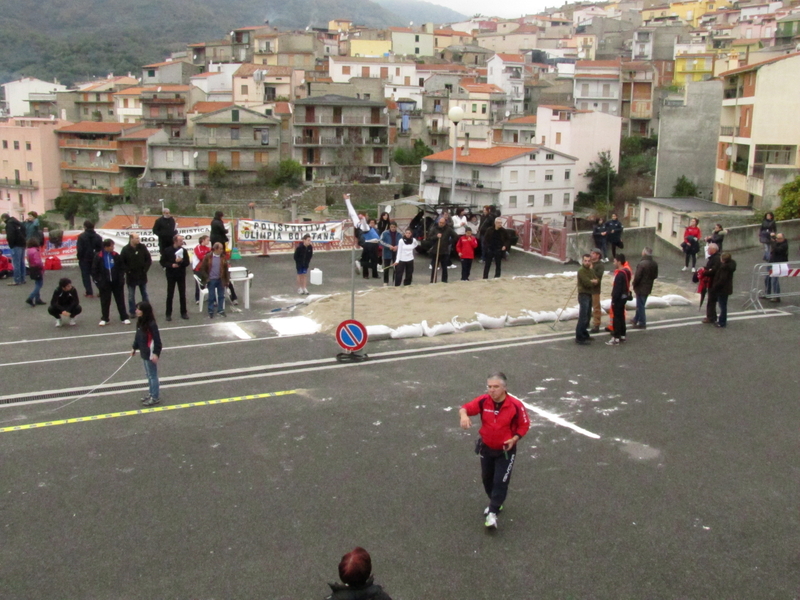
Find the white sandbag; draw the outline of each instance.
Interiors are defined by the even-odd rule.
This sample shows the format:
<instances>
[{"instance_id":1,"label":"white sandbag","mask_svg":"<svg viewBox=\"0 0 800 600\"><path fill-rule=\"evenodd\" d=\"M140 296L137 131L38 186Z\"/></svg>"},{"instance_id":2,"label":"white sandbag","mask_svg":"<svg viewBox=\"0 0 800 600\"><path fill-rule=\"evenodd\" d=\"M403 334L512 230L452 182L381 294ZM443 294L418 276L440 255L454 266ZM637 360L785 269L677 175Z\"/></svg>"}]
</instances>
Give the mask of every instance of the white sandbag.
<instances>
[{"instance_id":1,"label":"white sandbag","mask_svg":"<svg viewBox=\"0 0 800 600\"><path fill-rule=\"evenodd\" d=\"M607 299L602 299L600 303L602 309L607 312L610 310L611 306L611 299L609 298L605 298Z\"/></svg>"},{"instance_id":2,"label":"white sandbag","mask_svg":"<svg viewBox=\"0 0 800 600\"><path fill-rule=\"evenodd\" d=\"M553 322L557 319L556 313L552 311L539 311L541 312L533 311L526 311L533 317L536 323Z\"/></svg>"},{"instance_id":3,"label":"white sandbag","mask_svg":"<svg viewBox=\"0 0 800 600\"><path fill-rule=\"evenodd\" d=\"M646 308L665 308L670 306L669 302L665 300L661 297L655 296L649 296L646 302Z\"/></svg>"},{"instance_id":4,"label":"white sandbag","mask_svg":"<svg viewBox=\"0 0 800 600\"><path fill-rule=\"evenodd\" d=\"M476 313L476 317L479 323L486 329L497 329L505 327L505 324L507 319L507 315L503 315L502 317L491 317L487 315L480 313Z\"/></svg>"},{"instance_id":5,"label":"white sandbag","mask_svg":"<svg viewBox=\"0 0 800 600\"><path fill-rule=\"evenodd\" d=\"M394 329L394 330L391 334L391 339L401 339L422 337L423 333L422 324L414 324L412 325L403 325Z\"/></svg>"},{"instance_id":6,"label":"white sandbag","mask_svg":"<svg viewBox=\"0 0 800 600\"><path fill-rule=\"evenodd\" d=\"M533 325L537 322L533 316L525 311L523 311L523 314L517 317L507 316L506 326L516 326Z\"/></svg>"},{"instance_id":7,"label":"white sandbag","mask_svg":"<svg viewBox=\"0 0 800 600\"><path fill-rule=\"evenodd\" d=\"M392 334L394 330L388 326L382 325L370 325L366 327L367 331L368 339L371 341L378 341L383 340L390 339Z\"/></svg>"},{"instance_id":8,"label":"white sandbag","mask_svg":"<svg viewBox=\"0 0 800 600\"><path fill-rule=\"evenodd\" d=\"M685 297L675 294L669 294L661 297L666 302L671 306L686 306L691 305L691 301Z\"/></svg>"},{"instance_id":9,"label":"white sandbag","mask_svg":"<svg viewBox=\"0 0 800 600\"><path fill-rule=\"evenodd\" d=\"M558 309L556 312L559 321L574 320L578 318L579 314L579 309L575 308L567 308L565 309Z\"/></svg>"},{"instance_id":10,"label":"white sandbag","mask_svg":"<svg viewBox=\"0 0 800 600\"><path fill-rule=\"evenodd\" d=\"M455 333L455 328L452 323L449 322L436 324L432 327L428 327L427 321L423 321L421 324L425 337L432 337L436 336Z\"/></svg>"},{"instance_id":11,"label":"white sandbag","mask_svg":"<svg viewBox=\"0 0 800 600\"><path fill-rule=\"evenodd\" d=\"M636 304L635 299L632 299L627 301L625 307L629 310L635 310L636 308Z\"/></svg>"},{"instance_id":12,"label":"white sandbag","mask_svg":"<svg viewBox=\"0 0 800 600\"><path fill-rule=\"evenodd\" d=\"M473 331L481 331L485 328L477 321L459 321L457 316L452 318L451 322L458 333Z\"/></svg>"}]
</instances>

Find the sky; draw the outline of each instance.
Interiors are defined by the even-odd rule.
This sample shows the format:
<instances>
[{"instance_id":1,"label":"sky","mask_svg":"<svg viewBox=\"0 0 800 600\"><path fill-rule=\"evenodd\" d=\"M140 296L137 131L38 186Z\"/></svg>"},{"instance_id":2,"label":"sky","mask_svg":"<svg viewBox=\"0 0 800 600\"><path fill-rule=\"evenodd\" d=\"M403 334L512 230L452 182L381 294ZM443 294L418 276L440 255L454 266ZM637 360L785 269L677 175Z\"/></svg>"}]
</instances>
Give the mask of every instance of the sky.
<instances>
[{"instance_id":1,"label":"sky","mask_svg":"<svg viewBox=\"0 0 800 600\"><path fill-rule=\"evenodd\" d=\"M506 18L513 18L528 14L535 14L550 6L561 6L563 2L556 0L513 0L507 0L495 5L484 0L426 0L432 3L447 7L469 16L479 13L485 16L494 16Z\"/></svg>"}]
</instances>

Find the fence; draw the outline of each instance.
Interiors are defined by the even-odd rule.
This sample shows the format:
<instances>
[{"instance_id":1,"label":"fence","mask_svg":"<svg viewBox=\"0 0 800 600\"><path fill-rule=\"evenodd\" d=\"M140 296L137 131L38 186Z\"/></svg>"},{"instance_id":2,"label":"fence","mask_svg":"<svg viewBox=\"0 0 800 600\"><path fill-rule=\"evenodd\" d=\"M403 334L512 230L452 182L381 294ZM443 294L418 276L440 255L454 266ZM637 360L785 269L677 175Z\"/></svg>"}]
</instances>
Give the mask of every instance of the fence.
<instances>
[{"instance_id":1,"label":"fence","mask_svg":"<svg viewBox=\"0 0 800 600\"><path fill-rule=\"evenodd\" d=\"M800 261L791 261L784 263L761 263L754 265L751 282L749 298L745 304L744 308L754 307L758 312L764 312L762 300L778 301L782 298L800 296Z\"/></svg>"},{"instance_id":2,"label":"fence","mask_svg":"<svg viewBox=\"0 0 800 600\"><path fill-rule=\"evenodd\" d=\"M553 227L545 224L535 223L528 217L523 218L507 216L506 227L515 230L519 237L518 243L523 250L536 253L562 261L567 261L567 229L562 227Z\"/></svg>"}]
</instances>

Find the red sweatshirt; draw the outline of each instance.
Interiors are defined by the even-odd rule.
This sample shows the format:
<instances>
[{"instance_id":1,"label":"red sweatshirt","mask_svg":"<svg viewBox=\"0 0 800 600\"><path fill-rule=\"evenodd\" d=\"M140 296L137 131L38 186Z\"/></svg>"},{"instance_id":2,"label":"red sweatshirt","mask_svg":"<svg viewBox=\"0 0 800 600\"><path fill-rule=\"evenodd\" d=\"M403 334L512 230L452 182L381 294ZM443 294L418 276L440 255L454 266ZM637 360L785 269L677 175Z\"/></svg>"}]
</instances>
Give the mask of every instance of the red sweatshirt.
<instances>
[{"instance_id":1,"label":"red sweatshirt","mask_svg":"<svg viewBox=\"0 0 800 600\"><path fill-rule=\"evenodd\" d=\"M701 230L697 227L690 227L692 226L686 228L684 235L684 241L687 241L688 237L692 236L699 240L701 236Z\"/></svg>"},{"instance_id":2,"label":"red sweatshirt","mask_svg":"<svg viewBox=\"0 0 800 600\"><path fill-rule=\"evenodd\" d=\"M474 252L477 246L477 238L473 236L468 237L463 235L457 242L456 247L457 252L461 258L468 259L474 259Z\"/></svg>"},{"instance_id":3,"label":"red sweatshirt","mask_svg":"<svg viewBox=\"0 0 800 600\"><path fill-rule=\"evenodd\" d=\"M483 394L462 406L470 417L480 414L482 425L479 433L484 443L491 449L502 450L504 442L516 435L522 438L527 432L530 426L530 422L525 408L520 401L509 394L500 406L499 412L495 413L495 403L488 394Z\"/></svg>"},{"instance_id":4,"label":"red sweatshirt","mask_svg":"<svg viewBox=\"0 0 800 600\"><path fill-rule=\"evenodd\" d=\"M206 254L212 250L212 248L207 246L199 245L195 247L194 252L195 256L198 260L196 267L192 270L197 273L198 273L203 260Z\"/></svg>"}]
</instances>

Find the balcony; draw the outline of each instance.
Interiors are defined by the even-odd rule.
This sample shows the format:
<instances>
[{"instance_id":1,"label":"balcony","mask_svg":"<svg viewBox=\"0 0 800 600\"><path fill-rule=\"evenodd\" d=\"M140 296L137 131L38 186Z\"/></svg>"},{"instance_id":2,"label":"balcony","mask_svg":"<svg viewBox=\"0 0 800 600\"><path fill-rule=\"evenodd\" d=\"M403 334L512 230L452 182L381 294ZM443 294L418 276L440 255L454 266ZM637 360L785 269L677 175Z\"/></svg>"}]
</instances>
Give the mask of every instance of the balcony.
<instances>
[{"instance_id":1,"label":"balcony","mask_svg":"<svg viewBox=\"0 0 800 600\"><path fill-rule=\"evenodd\" d=\"M31 179L19 179L4 177L6 178L0 178L0 188L17 189L22 189L35 190L39 188L39 182Z\"/></svg>"},{"instance_id":2,"label":"balcony","mask_svg":"<svg viewBox=\"0 0 800 600\"><path fill-rule=\"evenodd\" d=\"M61 188L65 191L72 193L94 194L101 195L122 195L123 191L122 187L112 187L107 189L97 186L87 187L83 187L77 184L72 184L62 183Z\"/></svg>"},{"instance_id":3,"label":"balcony","mask_svg":"<svg viewBox=\"0 0 800 600\"><path fill-rule=\"evenodd\" d=\"M385 146L388 142L387 138L380 136L372 138L350 137L345 138L341 137L313 137L295 136L294 142L296 146L363 146L376 145Z\"/></svg>"},{"instance_id":4,"label":"balcony","mask_svg":"<svg viewBox=\"0 0 800 600\"><path fill-rule=\"evenodd\" d=\"M500 192L502 188L502 183L498 181L462 179L456 178L455 185L456 189L467 190L479 193L488 193L492 194ZM427 185L438 185L442 187L448 188L452 186L452 177L431 176L426 178L424 183Z\"/></svg>"},{"instance_id":5,"label":"balcony","mask_svg":"<svg viewBox=\"0 0 800 600\"><path fill-rule=\"evenodd\" d=\"M651 119L653 115L652 108L652 102L648 101L633 101L631 105L630 113L629 117L632 119Z\"/></svg>"},{"instance_id":6,"label":"balcony","mask_svg":"<svg viewBox=\"0 0 800 600\"><path fill-rule=\"evenodd\" d=\"M146 124L156 124L157 126L166 125L183 125L187 122L185 116L181 115L167 115L163 116L158 116L154 117L146 116L141 117Z\"/></svg>"},{"instance_id":7,"label":"balcony","mask_svg":"<svg viewBox=\"0 0 800 600\"><path fill-rule=\"evenodd\" d=\"M732 126L724 126L720 128L720 136L725 137L738 137L740 128L737 125L736 127Z\"/></svg>"},{"instance_id":8,"label":"balcony","mask_svg":"<svg viewBox=\"0 0 800 600\"><path fill-rule=\"evenodd\" d=\"M59 147L67 148L113 150L117 150L117 142L115 141L101 139L95 140L88 140L72 138L61 138L59 141Z\"/></svg>"},{"instance_id":9,"label":"balcony","mask_svg":"<svg viewBox=\"0 0 800 600\"><path fill-rule=\"evenodd\" d=\"M142 97L141 102L143 106L152 105L181 105L185 104L185 98L170 98L148 97Z\"/></svg>"},{"instance_id":10,"label":"balcony","mask_svg":"<svg viewBox=\"0 0 800 600\"><path fill-rule=\"evenodd\" d=\"M237 162L239 163L232 163L231 161L222 159L215 162L220 163L224 163L228 171L240 171L255 172L264 167L268 166L269 163L247 159L242 159ZM201 170L207 170L210 165L208 158L198 158L195 162L196 169ZM164 169L164 166L159 166L158 169ZM192 169L184 169L188 171Z\"/></svg>"},{"instance_id":11,"label":"balcony","mask_svg":"<svg viewBox=\"0 0 800 600\"><path fill-rule=\"evenodd\" d=\"M72 171L86 171L110 173L119 173L119 165L115 163L99 163L87 161L67 162L63 160L60 164L60 168L63 170Z\"/></svg>"},{"instance_id":12,"label":"balcony","mask_svg":"<svg viewBox=\"0 0 800 600\"><path fill-rule=\"evenodd\" d=\"M450 129L449 127L434 127L428 126L428 133L431 135L449 135Z\"/></svg>"},{"instance_id":13,"label":"balcony","mask_svg":"<svg viewBox=\"0 0 800 600\"><path fill-rule=\"evenodd\" d=\"M197 137L193 145L191 140L187 138L179 138L183 144L199 147L228 148L238 149L239 148L251 150L265 149L265 150L277 148L277 141L271 141L264 145L260 140L246 139L215 138ZM171 137L170 142L173 143Z\"/></svg>"},{"instance_id":14,"label":"balcony","mask_svg":"<svg viewBox=\"0 0 800 600\"><path fill-rule=\"evenodd\" d=\"M336 118L332 115L327 116L320 116L311 118L305 117L302 119L298 118L295 124L302 125L309 125L313 124L322 125L353 125L376 126L389 127L385 119L381 119L373 120L372 116L354 117L350 116L346 117Z\"/></svg>"}]
</instances>

